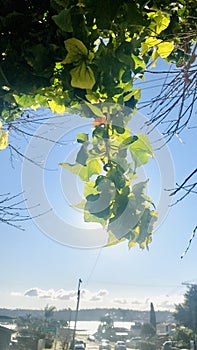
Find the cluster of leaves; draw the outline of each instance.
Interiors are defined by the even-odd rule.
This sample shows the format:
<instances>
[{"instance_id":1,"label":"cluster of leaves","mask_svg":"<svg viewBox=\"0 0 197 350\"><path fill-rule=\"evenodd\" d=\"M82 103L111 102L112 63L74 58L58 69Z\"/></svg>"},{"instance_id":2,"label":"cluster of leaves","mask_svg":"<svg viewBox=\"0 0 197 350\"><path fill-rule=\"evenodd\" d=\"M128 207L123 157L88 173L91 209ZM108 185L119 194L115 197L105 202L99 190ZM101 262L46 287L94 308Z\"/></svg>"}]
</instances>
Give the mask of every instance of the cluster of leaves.
<instances>
[{"instance_id":1,"label":"cluster of leaves","mask_svg":"<svg viewBox=\"0 0 197 350\"><path fill-rule=\"evenodd\" d=\"M98 115L94 122L95 127L90 140L88 134L82 133L77 135L77 140L81 145L76 157L76 164L61 163L61 165L79 176L81 180L85 182L84 189L84 200L77 207L84 210L84 220L87 222L98 222L109 231L108 246L127 239L129 247L139 244L141 248L147 247L152 239L153 225L157 217L157 212L150 207L154 206L150 198L145 193L147 181L136 183L137 173L137 169L147 163L150 156L153 156L152 147L146 135L142 134L130 136L130 130L121 122L125 119L125 113L119 105L99 106L95 111Z\"/></svg>"},{"instance_id":2,"label":"cluster of leaves","mask_svg":"<svg viewBox=\"0 0 197 350\"><path fill-rule=\"evenodd\" d=\"M105 100L123 103L129 100L128 94L132 89L132 82L135 77L143 74L145 68L151 57L155 62L158 55L165 58L172 52L175 61L181 48L187 40L188 53L192 38L184 39L178 33L186 32L188 19L190 23L188 29L194 31L195 26L193 16L194 1L186 2L185 0L173 5L167 0L161 4L157 1L123 1L101 0L96 3L89 0L45 0L40 3L36 1L24 0L19 4L12 2L2 2L1 6L0 27L1 39L0 84L1 88L0 103L1 118L9 123L20 114L23 108L40 106L51 108L54 113L64 112L66 106L74 105L84 99L93 103L99 100Z\"/></svg>"},{"instance_id":3,"label":"cluster of leaves","mask_svg":"<svg viewBox=\"0 0 197 350\"><path fill-rule=\"evenodd\" d=\"M90 141L85 133L78 135L78 142L82 144L74 165L64 164L66 168L79 175L85 183L84 190L85 199L83 204L85 220L100 222L109 232L109 244L128 238L130 248L137 243L142 247L149 245L157 212L150 209L152 202L144 193L146 183L132 183L136 176L136 169L146 163L152 154L152 150L145 135L131 135L126 126L128 118L116 105L130 106L131 111L135 110L137 102L140 98L140 89L133 89L133 82L138 78L143 79L144 73L148 65L154 66L159 56L165 59L179 61L181 55L187 63L196 26L193 16L194 1L181 0L177 3L166 0L162 2L155 0L150 1L138 0L131 1L111 0L46 0L39 2L32 0L24 0L19 3L10 1L1 3L0 30L0 47L1 51L0 66L0 117L10 130L14 119L19 118L24 109L42 107L49 108L55 113L63 113L70 108L78 111L83 116L94 118L94 129ZM8 135L0 130L0 147L5 149ZM114 103L115 107L106 111L99 107L103 102ZM188 30L193 33L187 36L181 35ZM85 108L80 107L85 102ZM133 161L128 161L129 156Z\"/></svg>"}]
</instances>

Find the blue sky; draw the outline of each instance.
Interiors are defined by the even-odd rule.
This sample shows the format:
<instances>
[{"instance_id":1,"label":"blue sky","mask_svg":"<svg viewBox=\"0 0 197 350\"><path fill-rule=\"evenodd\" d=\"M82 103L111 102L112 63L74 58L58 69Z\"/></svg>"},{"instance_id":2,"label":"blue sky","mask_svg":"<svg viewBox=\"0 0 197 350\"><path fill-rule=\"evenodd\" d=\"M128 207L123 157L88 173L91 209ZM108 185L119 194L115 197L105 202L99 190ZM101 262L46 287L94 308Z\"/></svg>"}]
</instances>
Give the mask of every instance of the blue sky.
<instances>
[{"instance_id":1,"label":"blue sky","mask_svg":"<svg viewBox=\"0 0 197 350\"><path fill-rule=\"evenodd\" d=\"M109 307L120 307L134 309L149 309L151 300L154 304L156 310L173 309L175 303L181 302L186 289L181 282L188 281L196 282L197 263L196 258L197 240L194 239L187 254L181 259L182 254L186 248L191 234L196 224L196 197L192 195L176 205L165 211L165 219L157 228L149 251L143 251L136 247L129 250L126 242L104 249L102 245L106 238L106 233L101 233L95 225L83 225L76 209L70 208L66 202L70 202L80 199L82 190L79 181L69 177L69 174L58 167L58 163L67 159L73 159L77 146L74 135L81 131L89 130L90 123L83 120L82 125L76 127L76 122L68 120L66 136L62 139L67 145L53 145L48 148L46 157L46 151L38 141L32 152L38 147L41 157L37 161L46 160L45 167L53 170L40 173L34 165L29 166L24 178L24 161L14 156L13 162L10 161L10 155L8 150L0 151L1 177L1 193L17 194L24 190L31 195L28 199L28 207L33 206L40 197L40 191L36 192L40 181L36 176L43 176L44 190L47 198L58 217L69 225L62 233L57 225L52 237L41 231L42 222L27 221L21 224L25 231L1 224L0 228L1 240L1 248L0 261L1 266L0 307L23 308L44 308L46 304L55 305L58 309L76 306L76 290L79 278L83 280L80 308ZM157 154L155 160L151 160L144 170L145 175L150 177L148 193L158 205L161 198L161 188L167 184L173 167L176 181L180 183L196 167L196 129L191 129L183 132L181 141L175 137L168 145L167 153L170 158L161 165L163 155ZM161 82L151 82L152 76L147 75L147 85L148 89L142 90L142 99L149 99L156 93ZM11 140L14 146L24 150L27 146L26 142L14 133ZM144 119L148 110L142 110ZM82 233L86 236L85 248ZM48 229L54 226L48 221ZM161 166L163 181L160 175ZM160 62L160 70L164 67ZM91 243L87 250L87 242ZM70 227L74 227L74 232Z\"/></svg>"}]
</instances>

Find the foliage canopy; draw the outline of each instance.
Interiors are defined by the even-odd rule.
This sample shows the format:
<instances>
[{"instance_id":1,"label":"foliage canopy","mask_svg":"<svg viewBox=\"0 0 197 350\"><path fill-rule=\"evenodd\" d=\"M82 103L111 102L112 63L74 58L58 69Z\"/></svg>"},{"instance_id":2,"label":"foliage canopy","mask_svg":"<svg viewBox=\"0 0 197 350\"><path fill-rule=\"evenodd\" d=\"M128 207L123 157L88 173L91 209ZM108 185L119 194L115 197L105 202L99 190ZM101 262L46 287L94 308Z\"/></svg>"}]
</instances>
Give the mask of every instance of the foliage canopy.
<instances>
[{"instance_id":1,"label":"foliage canopy","mask_svg":"<svg viewBox=\"0 0 197 350\"><path fill-rule=\"evenodd\" d=\"M184 326L190 329L195 333L196 333L197 327L197 284L196 286L195 284L190 286L185 294L185 298L184 303L176 305L176 307L174 315L175 319L179 322L179 324Z\"/></svg>"},{"instance_id":2,"label":"foliage canopy","mask_svg":"<svg viewBox=\"0 0 197 350\"><path fill-rule=\"evenodd\" d=\"M84 210L84 221L98 222L109 231L108 245L127 239L130 247L137 244L142 248L147 247L152 240L153 226L157 216L152 200L145 195L146 182L133 183L137 173L136 169L147 163L153 152L148 138L144 134L133 135L126 125L132 113L136 111L137 103L140 98L140 89L132 86L137 79L143 80L145 71L150 66L155 67L158 57L188 69L192 63L191 48L196 38L195 1L182 0L178 2L152 0L148 1L140 0L129 1L113 0L46 0L39 2L32 0L24 0L19 3L12 1L1 2L0 31L1 40L0 83L1 90L0 99L0 109L2 124L0 124L0 149L4 149L8 143L8 133L12 128L12 123L24 113L27 108L37 109L39 107L50 108L52 112L62 114L66 111L77 111L82 116L93 118L93 130L91 139L84 133L77 134L77 140L81 145L75 164L62 163L62 166L79 175L84 184L84 201L78 205ZM126 116L120 106L128 106L130 110Z\"/></svg>"}]
</instances>

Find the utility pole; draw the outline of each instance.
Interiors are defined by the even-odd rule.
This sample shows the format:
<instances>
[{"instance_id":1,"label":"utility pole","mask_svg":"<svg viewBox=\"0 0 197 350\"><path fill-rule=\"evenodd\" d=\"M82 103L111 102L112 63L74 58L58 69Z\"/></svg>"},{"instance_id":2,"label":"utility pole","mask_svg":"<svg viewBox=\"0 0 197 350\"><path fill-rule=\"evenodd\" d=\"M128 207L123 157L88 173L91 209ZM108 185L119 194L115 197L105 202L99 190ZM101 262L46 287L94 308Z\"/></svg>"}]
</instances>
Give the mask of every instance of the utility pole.
<instances>
[{"instance_id":1,"label":"utility pole","mask_svg":"<svg viewBox=\"0 0 197 350\"><path fill-rule=\"evenodd\" d=\"M80 278L78 284L77 298L77 302L75 316L75 320L73 333L72 348L74 350L75 342L76 327L77 323L78 315L79 306L80 298L80 286L82 282L82 281Z\"/></svg>"}]
</instances>

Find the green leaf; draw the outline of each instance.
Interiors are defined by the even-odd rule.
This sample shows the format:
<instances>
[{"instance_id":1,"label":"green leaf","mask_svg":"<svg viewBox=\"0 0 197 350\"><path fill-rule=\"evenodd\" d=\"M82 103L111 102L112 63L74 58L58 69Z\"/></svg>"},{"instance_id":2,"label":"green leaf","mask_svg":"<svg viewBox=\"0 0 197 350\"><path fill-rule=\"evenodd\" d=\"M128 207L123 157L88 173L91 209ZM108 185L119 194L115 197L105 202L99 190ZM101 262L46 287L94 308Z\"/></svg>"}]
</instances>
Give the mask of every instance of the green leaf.
<instances>
[{"instance_id":1,"label":"green leaf","mask_svg":"<svg viewBox=\"0 0 197 350\"><path fill-rule=\"evenodd\" d=\"M29 95L24 94L21 96L15 95L14 93L13 97L14 95L15 100L18 104L24 108L26 108L30 107L35 104L35 101L33 97Z\"/></svg>"},{"instance_id":2,"label":"green leaf","mask_svg":"<svg viewBox=\"0 0 197 350\"><path fill-rule=\"evenodd\" d=\"M84 221L87 222L96 222L100 223L104 228L106 225L106 221L102 218L100 218L92 214L88 211L85 210L84 213Z\"/></svg>"},{"instance_id":3,"label":"green leaf","mask_svg":"<svg viewBox=\"0 0 197 350\"><path fill-rule=\"evenodd\" d=\"M85 210L88 210L90 213L95 215L95 216L104 218L106 220L109 218L110 214L110 205L115 196L116 190L114 184L109 180L105 177L103 177L99 182L97 188L99 193L95 194L89 194L86 198L87 201L85 206Z\"/></svg>"},{"instance_id":4,"label":"green leaf","mask_svg":"<svg viewBox=\"0 0 197 350\"><path fill-rule=\"evenodd\" d=\"M73 32L72 21L71 22L70 9L65 8L57 15L52 16L52 18L56 24L62 31L69 32Z\"/></svg>"},{"instance_id":5,"label":"green leaf","mask_svg":"<svg viewBox=\"0 0 197 350\"><path fill-rule=\"evenodd\" d=\"M50 108L53 113L63 114L65 111L65 106L63 105L61 105L55 102L57 101L54 100L50 100L49 99L48 104Z\"/></svg>"},{"instance_id":6,"label":"green leaf","mask_svg":"<svg viewBox=\"0 0 197 350\"><path fill-rule=\"evenodd\" d=\"M76 174L80 177L82 181L89 181L92 175L93 176L95 174L99 174L102 170L101 164L100 163L100 159L92 159L87 161L85 166L82 165L78 163L74 164L64 163L59 163L59 166L61 166L70 171L74 174Z\"/></svg>"},{"instance_id":7,"label":"green leaf","mask_svg":"<svg viewBox=\"0 0 197 350\"><path fill-rule=\"evenodd\" d=\"M137 70L139 68L145 69L145 65L143 61L140 57L133 54L132 53L132 57L134 61L135 65L135 70Z\"/></svg>"},{"instance_id":8,"label":"green leaf","mask_svg":"<svg viewBox=\"0 0 197 350\"><path fill-rule=\"evenodd\" d=\"M151 68L155 67L156 65L157 60L159 55L158 54L158 50L154 49L151 56L152 60Z\"/></svg>"},{"instance_id":9,"label":"green leaf","mask_svg":"<svg viewBox=\"0 0 197 350\"><path fill-rule=\"evenodd\" d=\"M136 142L132 143L129 149L134 160L137 166L140 166L147 163L149 160L149 156L154 156L152 146L148 138L145 134L139 134L137 135L138 139Z\"/></svg>"},{"instance_id":10,"label":"green leaf","mask_svg":"<svg viewBox=\"0 0 197 350\"><path fill-rule=\"evenodd\" d=\"M138 140L138 137L134 135L135 136L131 136L125 139L120 145L120 147L122 147L130 145L134 142Z\"/></svg>"},{"instance_id":11,"label":"green leaf","mask_svg":"<svg viewBox=\"0 0 197 350\"><path fill-rule=\"evenodd\" d=\"M48 107L48 102L47 97L40 94L36 94L35 98L34 99L34 104L37 104L42 107Z\"/></svg>"},{"instance_id":12,"label":"green leaf","mask_svg":"<svg viewBox=\"0 0 197 350\"><path fill-rule=\"evenodd\" d=\"M108 231L108 240L106 245L104 246L107 247L118 244L126 240L126 238L117 239L114 234L110 231Z\"/></svg>"},{"instance_id":13,"label":"green leaf","mask_svg":"<svg viewBox=\"0 0 197 350\"><path fill-rule=\"evenodd\" d=\"M78 153L76 158L76 162L84 166L86 166L86 162L88 158L87 148L87 144L86 143L82 145Z\"/></svg>"},{"instance_id":14,"label":"green leaf","mask_svg":"<svg viewBox=\"0 0 197 350\"><path fill-rule=\"evenodd\" d=\"M99 101L99 94L97 93L95 93L90 90L89 90L87 94L85 95L86 99L92 103L98 103Z\"/></svg>"},{"instance_id":15,"label":"green leaf","mask_svg":"<svg viewBox=\"0 0 197 350\"><path fill-rule=\"evenodd\" d=\"M73 208L75 208L84 210L84 209L86 201L85 199L81 199L83 200L79 203L75 205L70 206Z\"/></svg>"},{"instance_id":16,"label":"green leaf","mask_svg":"<svg viewBox=\"0 0 197 350\"><path fill-rule=\"evenodd\" d=\"M8 145L8 131L4 132L3 132L1 128L2 124L0 120L0 150L1 150L5 149Z\"/></svg>"},{"instance_id":17,"label":"green leaf","mask_svg":"<svg viewBox=\"0 0 197 350\"><path fill-rule=\"evenodd\" d=\"M79 174L80 178L84 181L89 181L89 180L93 175L98 174L102 171L102 166L101 168L100 160L98 159L91 159L86 162L86 166L81 167Z\"/></svg>"},{"instance_id":18,"label":"green leaf","mask_svg":"<svg viewBox=\"0 0 197 350\"><path fill-rule=\"evenodd\" d=\"M99 116L97 117L103 116L103 111L95 105L89 103L85 101L85 103L91 110L94 114L94 115Z\"/></svg>"},{"instance_id":19,"label":"green leaf","mask_svg":"<svg viewBox=\"0 0 197 350\"><path fill-rule=\"evenodd\" d=\"M152 31L153 35L157 35L161 33L163 31L169 26L170 22L170 15L161 11L157 11L155 12L151 12L147 14L150 19L153 20L150 25L149 27Z\"/></svg>"},{"instance_id":20,"label":"green leaf","mask_svg":"<svg viewBox=\"0 0 197 350\"><path fill-rule=\"evenodd\" d=\"M77 164L62 163L57 164L60 166L61 166L70 171L74 174L79 174L80 171L83 166L79 164L75 163Z\"/></svg>"},{"instance_id":21,"label":"green leaf","mask_svg":"<svg viewBox=\"0 0 197 350\"><path fill-rule=\"evenodd\" d=\"M91 194L97 194L98 192L96 185L95 180L91 181L90 181L84 184L84 196L86 197Z\"/></svg>"},{"instance_id":22,"label":"green leaf","mask_svg":"<svg viewBox=\"0 0 197 350\"><path fill-rule=\"evenodd\" d=\"M146 188L148 181L147 179L146 181L140 182L136 184L132 187L132 191L135 195L137 197L141 196L143 193L145 188Z\"/></svg>"},{"instance_id":23,"label":"green leaf","mask_svg":"<svg viewBox=\"0 0 197 350\"><path fill-rule=\"evenodd\" d=\"M81 133L77 134L77 142L79 143L83 143L88 141L88 134L84 133Z\"/></svg>"},{"instance_id":24,"label":"green leaf","mask_svg":"<svg viewBox=\"0 0 197 350\"><path fill-rule=\"evenodd\" d=\"M171 42L162 42L164 43L160 43L158 46L158 50L157 51L159 55L163 58L165 58L169 56L173 50L174 48L174 44Z\"/></svg>"},{"instance_id":25,"label":"green leaf","mask_svg":"<svg viewBox=\"0 0 197 350\"><path fill-rule=\"evenodd\" d=\"M65 59L65 60L62 61L63 64L66 64L75 63L87 57L88 55L88 50L84 44L83 43L83 42L75 38L71 38L64 41L66 49L67 49L68 53Z\"/></svg>"},{"instance_id":26,"label":"green leaf","mask_svg":"<svg viewBox=\"0 0 197 350\"><path fill-rule=\"evenodd\" d=\"M157 218L156 217L156 216L152 214L155 213L149 210L151 209L147 208L146 208L141 218L139 234L137 238L137 241L142 249L146 246L148 247L148 239L151 234L152 234L152 230L153 224Z\"/></svg>"},{"instance_id":27,"label":"green leaf","mask_svg":"<svg viewBox=\"0 0 197 350\"><path fill-rule=\"evenodd\" d=\"M133 228L138 224L139 219L140 215L136 211L136 202L134 196L133 197L129 197L129 199L125 198L126 206L124 203L124 209L122 213L122 214L117 217L116 216L110 219L108 228L115 236L115 237L119 239L123 237Z\"/></svg>"},{"instance_id":28,"label":"green leaf","mask_svg":"<svg viewBox=\"0 0 197 350\"><path fill-rule=\"evenodd\" d=\"M132 96L133 96L135 100L139 100L141 97L141 89L139 88L137 88L135 89L129 93L124 96L124 102L126 102L130 100Z\"/></svg>"},{"instance_id":29,"label":"green leaf","mask_svg":"<svg viewBox=\"0 0 197 350\"><path fill-rule=\"evenodd\" d=\"M71 78L72 76L71 82L71 86L78 88L85 89L92 89L95 83L95 79L94 74L92 70L89 66L87 66L85 62L82 62L81 64L70 70Z\"/></svg>"}]
</instances>

